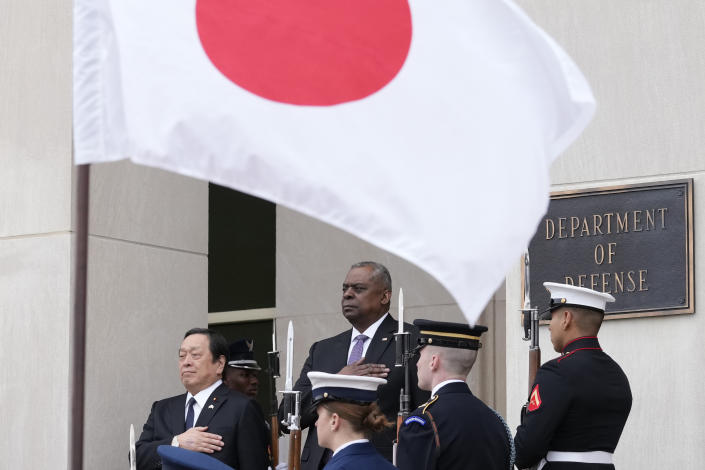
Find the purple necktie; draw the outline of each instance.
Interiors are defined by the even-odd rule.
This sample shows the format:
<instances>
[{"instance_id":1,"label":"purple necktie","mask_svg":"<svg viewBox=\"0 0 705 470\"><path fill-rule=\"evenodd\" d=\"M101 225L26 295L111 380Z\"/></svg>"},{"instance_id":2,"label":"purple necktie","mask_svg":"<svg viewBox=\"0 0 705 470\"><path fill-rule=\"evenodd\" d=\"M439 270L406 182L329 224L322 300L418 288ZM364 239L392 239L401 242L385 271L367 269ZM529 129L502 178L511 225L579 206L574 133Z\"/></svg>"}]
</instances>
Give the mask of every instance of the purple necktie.
<instances>
[{"instance_id":1,"label":"purple necktie","mask_svg":"<svg viewBox=\"0 0 705 470\"><path fill-rule=\"evenodd\" d=\"M365 342L369 337L365 335L361 334L354 338L355 343L351 351L347 364L351 364L361 359L363 351L363 347Z\"/></svg>"}]
</instances>

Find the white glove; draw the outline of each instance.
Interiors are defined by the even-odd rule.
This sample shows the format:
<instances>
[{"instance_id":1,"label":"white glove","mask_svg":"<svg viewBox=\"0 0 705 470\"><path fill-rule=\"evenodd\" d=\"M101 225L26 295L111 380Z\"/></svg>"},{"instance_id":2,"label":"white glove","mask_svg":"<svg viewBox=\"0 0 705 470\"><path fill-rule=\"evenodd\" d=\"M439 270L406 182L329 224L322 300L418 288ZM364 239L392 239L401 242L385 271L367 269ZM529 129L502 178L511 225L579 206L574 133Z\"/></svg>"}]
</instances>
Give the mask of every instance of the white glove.
<instances>
[{"instance_id":1,"label":"white glove","mask_svg":"<svg viewBox=\"0 0 705 470\"><path fill-rule=\"evenodd\" d=\"M282 462L277 465L275 470L288 470L288 463L286 462Z\"/></svg>"}]
</instances>

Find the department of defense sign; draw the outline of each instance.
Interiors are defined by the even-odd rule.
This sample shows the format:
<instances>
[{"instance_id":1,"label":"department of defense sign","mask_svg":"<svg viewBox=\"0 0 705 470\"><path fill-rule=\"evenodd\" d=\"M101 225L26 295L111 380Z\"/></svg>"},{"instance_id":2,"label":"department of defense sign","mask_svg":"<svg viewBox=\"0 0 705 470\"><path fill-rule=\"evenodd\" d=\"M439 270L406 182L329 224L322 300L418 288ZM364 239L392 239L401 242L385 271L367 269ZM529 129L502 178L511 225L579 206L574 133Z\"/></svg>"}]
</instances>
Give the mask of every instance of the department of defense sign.
<instances>
[{"instance_id":1,"label":"department of defense sign","mask_svg":"<svg viewBox=\"0 0 705 470\"><path fill-rule=\"evenodd\" d=\"M549 295L541 284L546 281L566 283L611 293L617 301L607 306L606 318L616 318L694 313L693 227L692 179L552 193L548 212L541 221L529 248L531 263L531 301L540 311L548 307Z\"/></svg>"}]
</instances>

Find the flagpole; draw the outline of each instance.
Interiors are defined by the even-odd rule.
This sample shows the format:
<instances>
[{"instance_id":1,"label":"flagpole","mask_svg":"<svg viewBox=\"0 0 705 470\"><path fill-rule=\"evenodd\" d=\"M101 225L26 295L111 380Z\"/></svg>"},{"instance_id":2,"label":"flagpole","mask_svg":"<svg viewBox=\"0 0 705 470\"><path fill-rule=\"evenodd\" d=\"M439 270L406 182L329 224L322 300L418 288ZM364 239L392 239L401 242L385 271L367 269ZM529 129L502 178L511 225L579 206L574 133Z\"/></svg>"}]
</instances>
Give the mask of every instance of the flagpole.
<instances>
[{"instance_id":1,"label":"flagpole","mask_svg":"<svg viewBox=\"0 0 705 470\"><path fill-rule=\"evenodd\" d=\"M74 249L74 305L70 330L71 334L70 355L70 409L71 413L69 417L69 468L73 470L83 470L83 462L85 379L86 312L88 227L89 201L90 164L77 165L76 204L76 219Z\"/></svg>"}]
</instances>

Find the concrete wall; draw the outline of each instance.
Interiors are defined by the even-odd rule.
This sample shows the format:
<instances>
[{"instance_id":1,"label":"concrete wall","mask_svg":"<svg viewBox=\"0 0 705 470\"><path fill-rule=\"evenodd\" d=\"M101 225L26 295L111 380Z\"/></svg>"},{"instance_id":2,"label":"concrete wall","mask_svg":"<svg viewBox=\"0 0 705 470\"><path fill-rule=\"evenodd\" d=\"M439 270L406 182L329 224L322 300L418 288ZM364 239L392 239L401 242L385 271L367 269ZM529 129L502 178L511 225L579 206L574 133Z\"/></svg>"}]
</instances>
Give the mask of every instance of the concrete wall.
<instances>
[{"instance_id":1,"label":"concrete wall","mask_svg":"<svg viewBox=\"0 0 705 470\"><path fill-rule=\"evenodd\" d=\"M35 2L4 0L0 17L0 329L4 336L0 354L0 400L6 410L0 435L0 453L7 468L65 468L68 441L72 234L71 92L71 1ZM153 400L181 392L174 353L185 329L207 322L207 184L125 163L96 166L92 171L86 396L85 468L125 468L128 424L135 423L138 433ZM531 16L565 47L588 76L599 102L598 114L587 132L553 167L552 180L556 190L690 177L695 179L696 310L705 290L703 221L697 217L705 203L705 94L700 91L705 78L705 4L697 0L648 1L638 0L518 0ZM694 315L609 321L600 333L605 349L620 362L632 380L634 407L616 457L619 468L699 468L705 457L704 413L698 392L705 387L704 350L697 341L705 323L698 311ZM408 320L423 316L452 321L463 319L447 291L418 268L342 232L280 207L277 216L277 321L279 337L283 339L287 321L293 318L297 333L295 370L299 371L310 343L348 328L339 310L340 285L350 264L363 259L379 260L390 268L396 287L404 286ZM479 396L505 413L515 427L526 392L526 343L519 341L519 265L507 278L506 295L500 289L480 320L492 328L470 381ZM550 358L547 334L542 331L545 359Z\"/></svg>"},{"instance_id":2,"label":"concrete wall","mask_svg":"<svg viewBox=\"0 0 705 470\"><path fill-rule=\"evenodd\" d=\"M617 360L630 378L634 399L633 408L615 456L617 469L661 468L699 469L705 457L705 409L700 404L700 395L705 386L705 372L702 367L705 355L700 339L705 323L700 304L705 295L705 241L701 235L705 229L702 209L705 205L705 95L701 91L705 78L704 32L705 4L697 0L663 1L639 1L521 0L521 4L533 18L563 45L580 66L593 87L598 103L597 116L585 134L552 167L553 190L560 190L687 178L694 178L695 286L696 312L692 315L607 321L602 327L600 338L604 350ZM518 340L521 334L518 322L508 320L507 325L507 401L512 428L518 425L519 409L526 399L526 344ZM507 278L507 318L513 318L520 305L520 271L518 266ZM542 326L541 341L545 360L554 357L546 328Z\"/></svg>"},{"instance_id":3,"label":"concrete wall","mask_svg":"<svg viewBox=\"0 0 705 470\"><path fill-rule=\"evenodd\" d=\"M0 329L2 333L0 387L3 422L0 439L3 469L67 469L70 402L69 350L71 337L74 173L72 164L71 65L71 2L29 2L12 0L3 2L0 15L0 199ZM91 177L84 468L126 469L129 424L133 422L139 434L153 400L180 393L176 350L187 328L207 325L208 183L124 163L93 166Z\"/></svg>"},{"instance_id":4,"label":"concrete wall","mask_svg":"<svg viewBox=\"0 0 705 470\"><path fill-rule=\"evenodd\" d=\"M2 2L0 21L0 329L2 336L0 351L0 399L3 425L0 431L0 452L3 467L20 469L59 468L67 462L69 326L70 303L71 209L71 1L29 2L11 0Z\"/></svg>"},{"instance_id":5,"label":"concrete wall","mask_svg":"<svg viewBox=\"0 0 705 470\"><path fill-rule=\"evenodd\" d=\"M405 304L405 321L411 322L416 318L429 318L444 321L464 321L459 309L448 292L433 278L412 264L340 230L285 208L277 206L276 321L278 342L282 350L289 320L293 321L295 330L294 373L297 378L312 342L332 336L351 327L342 315L340 305L342 283L351 265L362 260L378 261L387 266L392 276L393 290L391 313L397 318L398 288L403 287ZM502 410L504 406L504 333L504 291L500 289L483 313L478 323L488 325L492 334L483 335L483 348L468 381L474 392L488 403ZM495 382L495 371L501 371L497 374L500 387ZM285 363L285 354L282 354L282 369Z\"/></svg>"},{"instance_id":6,"label":"concrete wall","mask_svg":"<svg viewBox=\"0 0 705 470\"><path fill-rule=\"evenodd\" d=\"M84 468L122 469L126 467L129 424L134 424L137 437L155 400L183 393L178 374L177 350L185 331L196 326L207 327L208 183L124 162L97 165L91 168L91 186L86 383L86 415L84 449Z\"/></svg>"}]
</instances>

